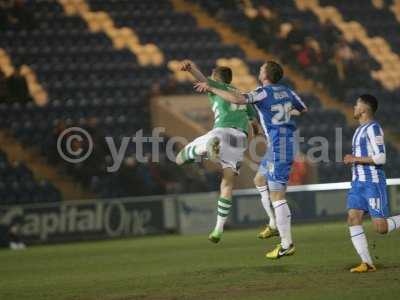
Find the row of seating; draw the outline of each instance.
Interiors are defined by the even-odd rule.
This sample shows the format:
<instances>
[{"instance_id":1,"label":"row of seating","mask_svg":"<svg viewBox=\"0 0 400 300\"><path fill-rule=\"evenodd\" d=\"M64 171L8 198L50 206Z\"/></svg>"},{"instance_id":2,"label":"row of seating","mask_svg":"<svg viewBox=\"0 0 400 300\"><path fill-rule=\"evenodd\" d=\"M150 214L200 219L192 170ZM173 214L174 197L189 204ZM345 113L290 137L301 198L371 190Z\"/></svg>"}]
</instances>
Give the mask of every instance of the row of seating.
<instances>
[{"instance_id":1,"label":"row of seating","mask_svg":"<svg viewBox=\"0 0 400 300\"><path fill-rule=\"evenodd\" d=\"M398 131L398 127L396 123L397 113L395 102L398 98L399 90L382 92L382 86L367 74L362 74L350 71L347 77L360 79L355 82L354 80L349 81L348 87L342 83L341 86L332 86L333 80L331 76L321 83L330 88L333 94L337 93L338 89L343 89L344 93L344 101L351 105L359 95L368 92L376 95L380 101L380 106L378 114L378 119L387 127L394 131ZM264 5L277 14L280 23L294 23L295 20L300 21L303 26L301 29L306 35L316 39L321 44L326 42L324 34L321 30L321 25L320 21L314 13L308 10L300 10L295 0L283 0L278 3L268 3L264 1L252 0L244 3L251 3L251 7L256 10ZM246 13L247 7L235 2L212 2L204 0L190 0L199 5L211 14L227 23L235 29L241 31L245 34L249 34L252 20L250 16ZM330 114L325 111L314 114L310 113L299 120L300 130L310 136L320 135L325 136L332 135L332 129L330 133L319 124L327 124L327 128L342 127L345 122L344 118L337 113ZM380 67L378 62L372 57L364 46L359 42L354 42L349 45L360 54L362 61L366 61L372 70L376 70ZM342 166L337 167L338 171L325 165L318 165L321 182L332 181L341 177L341 170ZM386 166L387 172L390 176L399 176L398 170L397 151L388 144L387 147L393 162L394 163ZM346 129L346 133L343 137L347 145L347 151L351 151L348 144L351 139L352 129ZM275 54L282 57L289 45L280 46L276 50L272 47ZM327 68L327 61L324 61L320 64L320 68ZM306 75L304 68L299 67L298 71ZM304 98L307 104L311 96ZM321 77L316 77L315 81L321 81ZM328 139L331 141L332 136Z\"/></svg>"},{"instance_id":2,"label":"row of seating","mask_svg":"<svg viewBox=\"0 0 400 300\"><path fill-rule=\"evenodd\" d=\"M104 144L104 136L114 137L117 142L120 137L134 135L138 129L144 129L145 136L150 134L149 97L152 87L170 76L167 65L142 67L137 57L128 49L118 50L106 34L89 32L88 26L81 17L65 16L62 7L53 1L41 1L40 5L35 6L35 20L44 33L35 29L32 34L25 29L0 32L0 46L4 47L15 65L28 64L35 71L40 82L44 84L49 94L50 103L42 108L33 104L5 103L0 104L0 126L11 130L20 141L27 146L37 145L51 164L58 165L62 172L71 176L100 197L110 197L135 196L154 193L164 193L168 190L186 192L205 191L215 187L214 181L206 183L208 179L213 178L212 174L188 175L168 161L159 166L138 164L128 159L117 174L106 173L106 166L112 165L112 159ZM63 162L57 152L56 143L58 135L65 127L78 126L85 128L91 133L96 145L94 152L90 159L83 164L73 165ZM192 91L192 85L184 83L173 92L182 92ZM135 154L135 144L128 147L127 156ZM144 149L145 153L152 153L151 145L145 144ZM205 64L212 65L211 58L207 57ZM171 182L171 178L176 178L176 182ZM176 172L180 175L170 174Z\"/></svg>"},{"instance_id":3,"label":"row of seating","mask_svg":"<svg viewBox=\"0 0 400 300\"><path fill-rule=\"evenodd\" d=\"M232 57L237 58L237 60L232 62L236 67L235 69L240 75L234 83L244 89L248 89L255 84L254 80L243 65L244 53L239 47L222 44L218 35L210 29L201 29L196 26L196 22L192 16L174 12L171 5L167 4L161 12L158 4L150 2L144 6L147 13L138 15L126 13L137 9L135 5L119 2L114 5L109 5L103 1L87 1L90 5L91 10L109 14L116 25L120 27L128 27L136 32L141 43L151 43L157 45L165 57L169 67L174 73L178 81L185 81L189 78L186 73L178 72L173 63L189 58L195 60L203 69L205 65L210 65L210 59L213 65L221 58L226 58L225 63L229 64ZM136 9L132 9L133 5ZM137 7L140 11L140 6Z\"/></svg>"},{"instance_id":4,"label":"row of seating","mask_svg":"<svg viewBox=\"0 0 400 300\"><path fill-rule=\"evenodd\" d=\"M174 81L170 71L175 72L180 60L186 58L194 59L208 75L215 64L231 65L235 72L250 79L242 81L253 87L261 61L248 61L240 47L224 45L215 31L200 29L191 16L174 12L170 2L112 1L113 6L107 1L60 1L63 6L53 1L41 1L35 8L35 20L44 35L37 29L32 35L26 30L8 30L0 33L0 46L5 48L16 67L27 63L36 74L39 81L45 86L49 96L49 104L43 107L33 105L0 104L0 126L11 130L20 141L27 145L38 145L50 163L60 166L62 171L70 175L100 197L118 197L156 193L205 191L216 188L218 180L214 173L196 174L181 169L166 161L160 164L139 164L134 158L136 148L132 144L128 149L128 156L119 172L111 174L104 171L113 161L104 144L104 136L111 136L117 140L124 136L130 136L143 127L146 133L151 132L149 109L149 95L156 85L161 85L160 90L167 93L193 93L192 83ZM65 128L77 125L84 128L92 134L96 146L93 156L83 163L74 165L63 162L55 147L58 135ZM334 143L334 128L345 125L344 117L338 112L324 110L314 95L301 95L311 110L310 114L299 120L299 126L307 141L314 135L326 137L330 143ZM129 48L120 48L113 39L114 30L126 29L119 37L137 38L138 45L153 44L165 59L160 64L152 65L143 64L136 52ZM343 166L332 167L333 172L325 172L324 166L319 165L320 182L342 178ZM343 128L346 151L350 151L351 129ZM90 17L94 13L109 25L99 24L99 19ZM394 167L387 172L392 175L400 169ZM312 145L305 144L302 150L306 153ZM150 156L151 149L147 144L144 151ZM156 27L157 22L166 25L161 29ZM176 32L182 33L183 38L178 38ZM136 10L144 12L138 16ZM102 32L93 32L101 28ZM334 154L330 148L330 157Z\"/></svg>"},{"instance_id":5,"label":"row of seating","mask_svg":"<svg viewBox=\"0 0 400 300\"><path fill-rule=\"evenodd\" d=\"M52 202L61 200L61 195L57 189L49 182L45 180L36 180L31 171L25 164L17 161L11 163L4 152L0 151L0 205L21 204L36 202Z\"/></svg>"},{"instance_id":6,"label":"row of seating","mask_svg":"<svg viewBox=\"0 0 400 300\"><path fill-rule=\"evenodd\" d=\"M328 5L336 7L341 13L347 21L356 21L366 28L370 36L380 36L389 42L391 47L396 53L400 53L400 29L399 22L395 19L395 15L387 9L378 9L373 5L371 1L367 1L361 5L355 2L347 3L339 2L331 0L321 0L320 4L327 7Z\"/></svg>"}]
</instances>

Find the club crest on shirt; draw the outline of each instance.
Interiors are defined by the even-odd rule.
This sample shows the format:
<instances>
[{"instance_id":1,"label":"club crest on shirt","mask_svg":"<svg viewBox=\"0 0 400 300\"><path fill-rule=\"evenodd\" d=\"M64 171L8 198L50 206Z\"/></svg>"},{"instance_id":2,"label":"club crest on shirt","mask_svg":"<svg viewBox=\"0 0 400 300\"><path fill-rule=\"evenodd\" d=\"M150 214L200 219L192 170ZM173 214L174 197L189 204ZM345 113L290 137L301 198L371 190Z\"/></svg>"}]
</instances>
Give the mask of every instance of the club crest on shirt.
<instances>
[{"instance_id":1,"label":"club crest on shirt","mask_svg":"<svg viewBox=\"0 0 400 300\"><path fill-rule=\"evenodd\" d=\"M384 141L383 136L375 136L375 141L377 145L383 145L384 143Z\"/></svg>"}]
</instances>

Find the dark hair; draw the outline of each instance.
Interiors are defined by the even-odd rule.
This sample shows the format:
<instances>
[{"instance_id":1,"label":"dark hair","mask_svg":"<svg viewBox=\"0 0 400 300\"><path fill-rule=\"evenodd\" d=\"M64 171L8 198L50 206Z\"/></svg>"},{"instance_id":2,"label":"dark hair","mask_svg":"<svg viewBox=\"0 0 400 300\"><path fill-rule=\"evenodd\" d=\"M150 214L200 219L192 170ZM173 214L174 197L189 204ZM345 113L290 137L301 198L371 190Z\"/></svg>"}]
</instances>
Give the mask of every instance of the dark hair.
<instances>
[{"instance_id":1,"label":"dark hair","mask_svg":"<svg viewBox=\"0 0 400 300\"><path fill-rule=\"evenodd\" d=\"M224 83L230 84L232 80L232 72L231 68L223 66L219 66L215 68L215 72L221 79Z\"/></svg>"},{"instance_id":2,"label":"dark hair","mask_svg":"<svg viewBox=\"0 0 400 300\"><path fill-rule=\"evenodd\" d=\"M364 103L368 105L371 110L371 111L374 115L378 108L378 100L372 95L368 94L364 94L360 96L359 95L359 99Z\"/></svg>"},{"instance_id":3,"label":"dark hair","mask_svg":"<svg viewBox=\"0 0 400 300\"><path fill-rule=\"evenodd\" d=\"M268 80L273 84L279 82L282 78L284 73L282 68L280 64L274 61L267 61L266 64L265 69L266 67L266 75Z\"/></svg>"}]
</instances>

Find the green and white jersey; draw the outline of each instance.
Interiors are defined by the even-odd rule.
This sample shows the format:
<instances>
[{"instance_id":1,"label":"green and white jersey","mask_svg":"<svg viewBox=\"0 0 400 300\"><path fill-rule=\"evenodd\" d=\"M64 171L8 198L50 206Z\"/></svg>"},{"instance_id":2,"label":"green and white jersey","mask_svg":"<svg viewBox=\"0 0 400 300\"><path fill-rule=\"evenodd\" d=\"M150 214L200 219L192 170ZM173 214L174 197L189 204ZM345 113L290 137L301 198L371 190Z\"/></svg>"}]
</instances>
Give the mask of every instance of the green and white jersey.
<instances>
[{"instance_id":1,"label":"green and white jersey","mask_svg":"<svg viewBox=\"0 0 400 300\"><path fill-rule=\"evenodd\" d=\"M214 124L213 128L235 128L243 131L247 133L248 131L248 123L250 119L254 119L256 117L256 113L254 109L251 105L247 104L240 105L231 103L218 96L214 94L209 92L208 96L212 109L214 113ZM228 84L208 79L208 83L210 86L229 91L230 90L235 90L235 88Z\"/></svg>"}]
</instances>

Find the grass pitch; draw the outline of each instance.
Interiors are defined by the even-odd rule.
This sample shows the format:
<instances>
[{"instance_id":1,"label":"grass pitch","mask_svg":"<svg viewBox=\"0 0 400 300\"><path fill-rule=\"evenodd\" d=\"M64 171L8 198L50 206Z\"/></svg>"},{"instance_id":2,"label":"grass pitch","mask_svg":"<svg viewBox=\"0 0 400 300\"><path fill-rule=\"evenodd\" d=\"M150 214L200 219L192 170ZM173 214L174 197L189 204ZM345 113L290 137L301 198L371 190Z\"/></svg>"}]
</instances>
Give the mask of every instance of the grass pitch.
<instances>
[{"instance_id":1,"label":"grass pitch","mask_svg":"<svg viewBox=\"0 0 400 300\"><path fill-rule=\"evenodd\" d=\"M89 300L172 299L306 299L398 299L400 294L400 232L395 232L388 236L379 236L371 232L371 225L367 224L369 243L378 269L377 273L359 274L350 274L348 268L360 261L352 247L345 222L325 224L295 225L293 229L297 252L294 256L271 261L264 258L265 251L270 249L277 243L278 239L262 240L255 239L258 230L246 230L226 232L221 243L216 245L209 242L206 235L149 237L135 239L79 243L64 245L31 247L25 251L16 252L0 250L0 299L8 300L65 299Z\"/></svg>"}]
</instances>

